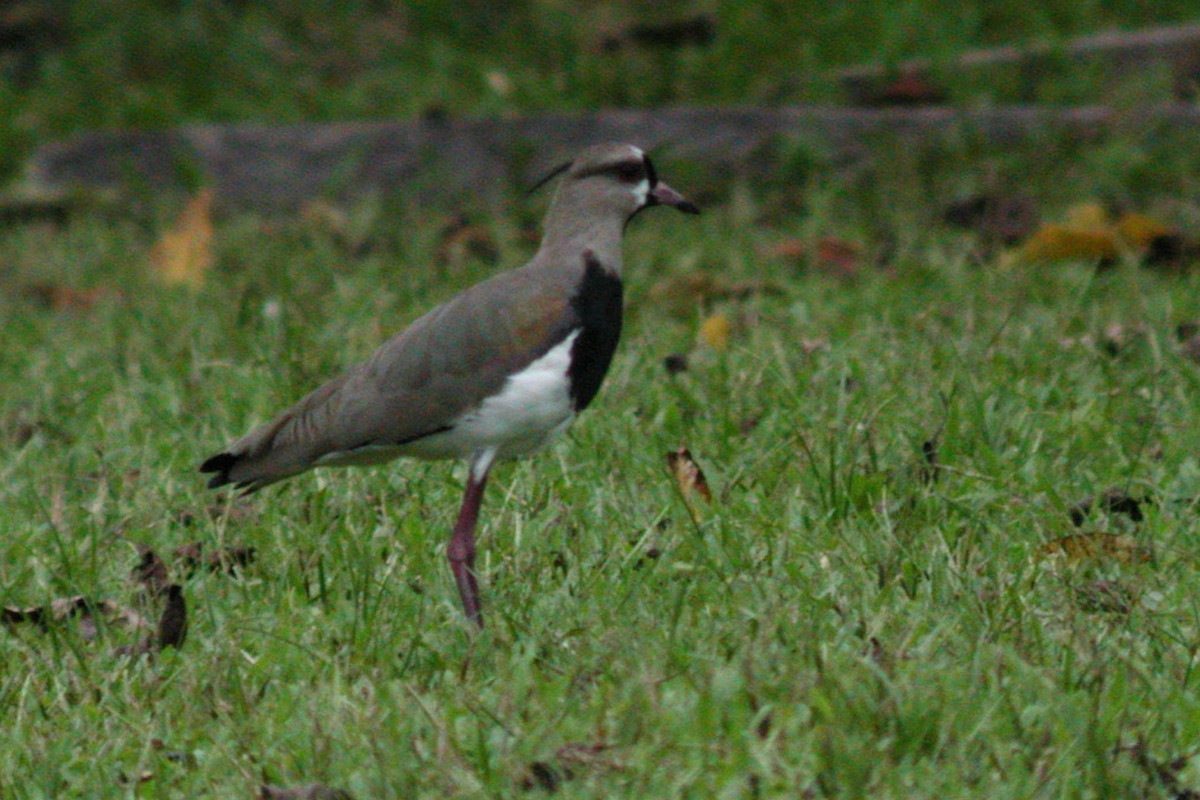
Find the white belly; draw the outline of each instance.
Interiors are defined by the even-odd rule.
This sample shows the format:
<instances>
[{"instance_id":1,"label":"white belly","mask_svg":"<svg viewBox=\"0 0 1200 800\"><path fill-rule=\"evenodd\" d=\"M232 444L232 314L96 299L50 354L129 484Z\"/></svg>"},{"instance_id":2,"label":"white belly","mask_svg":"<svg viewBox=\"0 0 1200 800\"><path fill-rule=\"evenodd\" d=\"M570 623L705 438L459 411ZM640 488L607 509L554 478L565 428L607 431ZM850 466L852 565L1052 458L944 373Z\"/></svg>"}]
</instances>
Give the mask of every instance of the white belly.
<instances>
[{"instance_id":1,"label":"white belly","mask_svg":"<svg viewBox=\"0 0 1200 800\"><path fill-rule=\"evenodd\" d=\"M478 407L453 421L451 430L423 438L403 448L403 454L427 458L463 457L481 449L495 447L500 459L533 453L544 447L568 428L575 418L569 391L568 372L571 348L579 332L575 332L523 370L510 376L499 393L487 399Z\"/></svg>"}]
</instances>

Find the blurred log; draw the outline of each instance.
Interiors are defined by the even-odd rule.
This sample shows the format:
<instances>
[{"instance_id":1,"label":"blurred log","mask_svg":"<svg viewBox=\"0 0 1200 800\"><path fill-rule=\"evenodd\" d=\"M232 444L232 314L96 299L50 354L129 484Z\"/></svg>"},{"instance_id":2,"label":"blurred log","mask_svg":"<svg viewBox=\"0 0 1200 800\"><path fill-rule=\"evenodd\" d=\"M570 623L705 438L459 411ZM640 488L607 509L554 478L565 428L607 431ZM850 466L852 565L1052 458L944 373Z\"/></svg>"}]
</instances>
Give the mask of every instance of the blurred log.
<instances>
[{"instance_id":1,"label":"blurred log","mask_svg":"<svg viewBox=\"0 0 1200 800\"><path fill-rule=\"evenodd\" d=\"M469 195L496 200L514 187L529 186L548 169L585 144L608 140L628 141L667 156L702 163L715 183L769 173L780 141L808 143L844 161L871 155L873 143L883 137L926 142L964 134L1007 145L1050 130L1083 136L1118 131L1142 138L1170 130L1197 130L1200 110L1187 104L1168 104L1118 111L1103 107L1063 108L1020 107L962 110L943 107L861 109L819 106L770 109L724 108L678 108L666 110L615 110L576 114L554 114L510 120L444 119L403 122L308 124L277 126L250 124L188 126L164 131L90 132L41 147L32 158L20 190L41 196L114 192L123 196L186 189L202 182L214 186L220 206L273 211L292 209L317 196L348 198L373 193L399 193L421 200L447 200Z\"/></svg>"},{"instance_id":2,"label":"blurred log","mask_svg":"<svg viewBox=\"0 0 1200 800\"><path fill-rule=\"evenodd\" d=\"M1056 60L1070 63L1087 62L1102 62L1116 73L1145 69L1150 65L1165 62L1170 64L1178 81L1192 79L1200 63L1200 23L1135 31L1112 31L1068 40L1062 43L1004 47L972 51L945 62L917 59L891 65L875 64L852 67L839 72L838 77L851 103L872 106L888 83L900 78L932 80L938 70L960 74L964 71L981 71L1001 68L1018 71L1029 82L1036 82L1046 65Z\"/></svg>"}]
</instances>

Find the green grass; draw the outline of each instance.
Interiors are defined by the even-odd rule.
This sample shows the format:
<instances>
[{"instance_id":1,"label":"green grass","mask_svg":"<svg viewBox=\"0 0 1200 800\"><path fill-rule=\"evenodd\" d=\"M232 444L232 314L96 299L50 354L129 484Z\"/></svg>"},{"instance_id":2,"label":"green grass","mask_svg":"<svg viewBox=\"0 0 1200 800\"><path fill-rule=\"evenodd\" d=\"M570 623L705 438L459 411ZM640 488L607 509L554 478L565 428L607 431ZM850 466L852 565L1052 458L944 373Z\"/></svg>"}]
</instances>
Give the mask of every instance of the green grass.
<instances>
[{"instance_id":1,"label":"green grass","mask_svg":"<svg viewBox=\"0 0 1200 800\"><path fill-rule=\"evenodd\" d=\"M255 547L257 560L235 574L174 569L190 608L190 635L180 650L133 658L113 653L143 635L103 625L92 639L74 622L0 627L0 797L254 797L259 784L328 783L363 798L540 797L556 782L555 797L1173 798L1200 789L1200 713L1192 680L1200 633L1195 587L1200 437L1197 368L1178 348L1176 325L1200 319L1200 277L1149 272L1130 259L1103 273L1090 263L1015 266L936 222L946 202L980 190L1019 190L1039 198L1050 217L1085 199L1153 213L1189 233L1200 217L1195 141L1144 133L1077 142L1048 137L1023 150L988 149L964 135L932 148L878 146L871 160L850 165L783 143L779 168L760 184L728 187L686 160L659 164L667 181L709 202L697 220L658 210L638 219L627 242L628 331L603 391L569 435L544 454L496 470L484 505L480 563L489 628L475 636L462 617L443 551L461 493L462 466L408 462L368 470L314 472L217 511L195 468L204 457L355 360L438 300L531 254L523 227L539 215L545 196L515 200L509 214L475 212L498 245L501 263L435 264L443 213L389 198L347 209L353 242L326 222L241 216L217 219L215 269L199 292L161 286L148 276L148 255L174 208L78 216L65 225L6 224L0 245L0 606L39 606L78 594L132 605L138 543L168 558L180 544ZM828 99L825 71L844 65L1188 19L1193 3L1078 3L1048 12L1020 3L787 5L673 3L662 16L715 13L719 38L709 49L601 55L594 37L632 18L628 4L517 3L511 26L489 22L485 6L457 16L438 4L174 4L93 1L65 11L68 36L23 80L0 78L0 168L11 170L34 143L93 126L412 116L426 111L494 115L621 104L789 102ZM1097 511L1082 530L1128 534L1155 553L1153 561L1059 564L1041 555L1044 544L1075 532L1069 507L1112 486L1149 499L1142 522ZM835 236L891 256L848 283L763 253L784 239ZM667 277L704 270L728 282L768 282L778 292L706 303L654 293ZM667 473L663 454L686 444L706 469L716 500L688 505ZM26 290L36 284L104 292L90 309L54 310ZM1087 76L1050 82L1045 100L1089 101L1122 93ZM728 350L693 352L700 318L717 312L736 322ZM1105 580L1137 597L1129 611L1096 612L1083 595ZM924 443L937 440L938 481L922 481ZM689 351L693 368L670 378L662 358ZM1115 354L1097 344L1116 323L1129 340ZM502 96L486 78L495 70L510 82ZM994 86L970 100L1005 100Z\"/></svg>"},{"instance_id":2,"label":"green grass","mask_svg":"<svg viewBox=\"0 0 1200 800\"><path fill-rule=\"evenodd\" d=\"M373 247L354 257L318 225L237 217L217 224L218 269L199 293L160 287L146 276L146 257L160 224L107 218L10 229L0 245L5 271L0 408L0 580L6 605L38 605L72 594L130 602L136 541L166 556L185 542L256 547L258 560L235 576L201 571L184 580L191 624L183 649L134 659L111 652L135 637L115 627L88 641L73 622L0 630L1 793L6 797L251 797L259 783L330 783L363 798L521 797L534 764L557 775L559 797L1171 797L1127 749L1141 740L1156 762L1194 757L1200 738L1192 671L1200 630L1194 587L1200 473L1196 366L1177 351L1174 326L1200 317L1197 277L1156 275L1127 262L1103 274L1087 263L1015 268L972 255L972 239L931 222L948 187L968 181L954 155L924 185L899 167L846 183L815 175L786 193L740 196L695 219L660 211L639 218L628 241L629 331L596 406L548 453L497 470L485 504L480 563L489 627L477 637L461 618L443 547L461 492L462 467L406 462L372 470L315 472L249 499L245 515L209 514L198 461L374 346L433 302L497 269L479 262L431 271L438 229L417 211L353 211ZM728 351L694 354L692 370L670 379L661 359L693 348L700 311L671 313L648 296L663 277L700 268L729 280L770 280L783 293L711 305L739 323ZM1053 565L1038 553L1044 543L1073 532L1068 507L1112 485L1153 499L1141 524L1098 512L1084 529L1129 533L1154 550L1153 563ZM891 267L846 283L761 255L782 237L826 235L896 240ZM1123 178L1138 198L1137 153L1108 144L1070 159L1078 200ZM663 454L686 443L705 468L717 499L688 509L666 471ZM32 280L121 292L87 311L51 311L14 291ZM1138 597L1130 612L1090 613L1076 592L1096 580L1117 581ZM530 251L514 219L486 218L507 265L521 262ZM1101 336L1113 322L1141 332L1116 354L1064 340ZM922 442L937 436L942 471L934 484L920 481ZM1181 220L1189 217L1186 177L1161 174ZM1046 169L1035 187L1051 198L1063 177ZM827 339L829 348L805 354L799 339ZM1190 761L1180 785L1196 786Z\"/></svg>"}]
</instances>

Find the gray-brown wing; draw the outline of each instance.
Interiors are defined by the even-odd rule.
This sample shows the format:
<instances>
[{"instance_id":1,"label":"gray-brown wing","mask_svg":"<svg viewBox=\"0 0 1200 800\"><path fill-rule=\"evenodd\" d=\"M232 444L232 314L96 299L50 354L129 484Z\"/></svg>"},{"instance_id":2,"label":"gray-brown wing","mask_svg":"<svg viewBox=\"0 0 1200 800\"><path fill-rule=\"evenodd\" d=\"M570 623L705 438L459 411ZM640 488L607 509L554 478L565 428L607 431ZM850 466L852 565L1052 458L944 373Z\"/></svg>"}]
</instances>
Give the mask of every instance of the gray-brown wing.
<instances>
[{"instance_id":1,"label":"gray-brown wing","mask_svg":"<svg viewBox=\"0 0 1200 800\"><path fill-rule=\"evenodd\" d=\"M232 483L253 490L306 470L326 456L402 445L444 430L456 418L499 390L509 375L539 357L567 335L578 322L571 304L570 271L550 274L528 267L496 276L468 290L415 321L411 326L383 344L367 361L327 383L202 465L201 471L218 473L209 481L212 487Z\"/></svg>"}]
</instances>

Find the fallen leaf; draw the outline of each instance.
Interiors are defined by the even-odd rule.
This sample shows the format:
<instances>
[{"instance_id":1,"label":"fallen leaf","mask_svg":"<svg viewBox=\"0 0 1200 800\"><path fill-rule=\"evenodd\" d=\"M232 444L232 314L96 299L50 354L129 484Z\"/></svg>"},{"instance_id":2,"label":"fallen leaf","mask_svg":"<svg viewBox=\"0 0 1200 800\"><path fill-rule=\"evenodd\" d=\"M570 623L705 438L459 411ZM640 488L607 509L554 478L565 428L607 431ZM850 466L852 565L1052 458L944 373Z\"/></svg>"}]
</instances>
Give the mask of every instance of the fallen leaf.
<instances>
[{"instance_id":1,"label":"fallen leaf","mask_svg":"<svg viewBox=\"0 0 1200 800\"><path fill-rule=\"evenodd\" d=\"M180 647L186 637L188 625L186 604L182 592L182 587L178 584L171 584L166 589L166 604L160 619L157 631L157 644L160 649L168 647Z\"/></svg>"},{"instance_id":2,"label":"fallen leaf","mask_svg":"<svg viewBox=\"0 0 1200 800\"><path fill-rule=\"evenodd\" d=\"M105 287L96 287L85 289L64 285L48 283L36 283L25 286L24 293L29 300L56 312L81 312L89 310L100 303L112 300L120 300L122 296L119 292Z\"/></svg>"},{"instance_id":3,"label":"fallen leaf","mask_svg":"<svg viewBox=\"0 0 1200 800\"><path fill-rule=\"evenodd\" d=\"M168 584L168 573L166 564L152 548L137 542L135 546L141 558L139 562L132 570L132 578L139 584L152 596L156 596L162 593Z\"/></svg>"},{"instance_id":4,"label":"fallen leaf","mask_svg":"<svg viewBox=\"0 0 1200 800\"><path fill-rule=\"evenodd\" d=\"M1118 255L1118 241L1116 235L1110 230L1095 230L1079 229L1057 224L1049 224L1043 226L1020 246L1019 255L1027 261L1046 262L1089 259L1100 260L1111 260Z\"/></svg>"},{"instance_id":5,"label":"fallen leaf","mask_svg":"<svg viewBox=\"0 0 1200 800\"><path fill-rule=\"evenodd\" d=\"M1068 209L1061 223L1044 225L1030 235L1017 251L1018 255L1026 260L1048 262L1085 259L1095 259L1107 264L1124 252L1141 253L1143 262L1149 266L1177 265L1187 247L1178 232L1156 217L1138 212L1125 212L1114 221L1103 204L1094 201L1079 204Z\"/></svg>"},{"instance_id":6,"label":"fallen leaf","mask_svg":"<svg viewBox=\"0 0 1200 800\"><path fill-rule=\"evenodd\" d=\"M27 622L37 624L43 624L45 620L45 609L42 607L27 607L5 606L0 612L0 620L9 625L13 625Z\"/></svg>"},{"instance_id":7,"label":"fallen leaf","mask_svg":"<svg viewBox=\"0 0 1200 800\"><path fill-rule=\"evenodd\" d=\"M568 743L559 747L551 759L531 762L517 779L519 787L527 791L537 788L550 792L557 791L563 782L587 773L604 773L621 769L621 765L609 755L610 746L605 744Z\"/></svg>"},{"instance_id":8,"label":"fallen leaf","mask_svg":"<svg viewBox=\"0 0 1200 800\"><path fill-rule=\"evenodd\" d=\"M918 70L908 70L883 86L871 95L862 99L861 105L868 107L909 107L940 104L946 102L947 94L945 88L936 84L925 74Z\"/></svg>"},{"instance_id":9,"label":"fallen leaf","mask_svg":"<svg viewBox=\"0 0 1200 800\"><path fill-rule=\"evenodd\" d=\"M862 266L863 256L861 248L856 245L834 237L823 237L818 240L812 260L815 267L828 274L841 279L849 279L855 277Z\"/></svg>"},{"instance_id":10,"label":"fallen leaf","mask_svg":"<svg viewBox=\"0 0 1200 800\"><path fill-rule=\"evenodd\" d=\"M260 786L259 800L353 800L353 796L349 792L314 783L299 787L286 788L269 785Z\"/></svg>"},{"instance_id":11,"label":"fallen leaf","mask_svg":"<svg viewBox=\"0 0 1200 800\"><path fill-rule=\"evenodd\" d=\"M131 778L122 770L118 770L116 778L118 783L122 785L141 784L147 783L155 778L154 773L150 771L143 771L137 774L135 778Z\"/></svg>"},{"instance_id":12,"label":"fallen leaf","mask_svg":"<svg viewBox=\"0 0 1200 800\"><path fill-rule=\"evenodd\" d=\"M688 370L688 358L686 354L675 353L667 356L664 360L664 367L669 375L675 375L684 372Z\"/></svg>"},{"instance_id":13,"label":"fallen leaf","mask_svg":"<svg viewBox=\"0 0 1200 800\"><path fill-rule=\"evenodd\" d=\"M138 611L110 600L101 600L96 606L108 625L124 628L130 630L152 630L152 625Z\"/></svg>"},{"instance_id":14,"label":"fallen leaf","mask_svg":"<svg viewBox=\"0 0 1200 800\"><path fill-rule=\"evenodd\" d=\"M563 774L549 763L542 761L534 761L527 765L523 773L518 778L517 782L519 787L527 792L537 788L552 793L558 790L563 780L574 777L569 773Z\"/></svg>"},{"instance_id":15,"label":"fallen leaf","mask_svg":"<svg viewBox=\"0 0 1200 800\"><path fill-rule=\"evenodd\" d=\"M1074 600L1080 610L1090 613L1129 613L1136 602L1136 595L1132 590L1119 581L1099 580L1074 588Z\"/></svg>"},{"instance_id":16,"label":"fallen leaf","mask_svg":"<svg viewBox=\"0 0 1200 800\"><path fill-rule=\"evenodd\" d=\"M1070 535L1045 543L1039 549L1039 554L1045 558L1062 558L1070 562L1109 560L1124 564L1144 563L1152 560L1152 553L1148 547L1140 544L1132 536L1125 534L1096 533Z\"/></svg>"},{"instance_id":17,"label":"fallen leaf","mask_svg":"<svg viewBox=\"0 0 1200 800\"><path fill-rule=\"evenodd\" d=\"M149 253L151 272L164 283L200 287L214 262L212 249L213 231L211 212L214 194L211 188L205 187L194 195L180 213L171 227L164 232Z\"/></svg>"},{"instance_id":18,"label":"fallen leaf","mask_svg":"<svg viewBox=\"0 0 1200 800\"><path fill-rule=\"evenodd\" d=\"M1184 272L1200 259L1200 241L1187 239L1181 234L1176 232L1156 237L1150 241L1143 256L1142 264L1149 269L1171 273Z\"/></svg>"},{"instance_id":19,"label":"fallen leaf","mask_svg":"<svg viewBox=\"0 0 1200 800\"><path fill-rule=\"evenodd\" d=\"M256 558L257 552L255 547L229 546L205 554L201 542L192 542L177 547L174 554L189 571L189 576L197 569L202 567L211 572L222 571L232 575L237 569L250 565Z\"/></svg>"},{"instance_id":20,"label":"fallen leaf","mask_svg":"<svg viewBox=\"0 0 1200 800\"><path fill-rule=\"evenodd\" d=\"M1015 244L1036 231L1038 216L1037 206L1032 198L1024 194L1002 195L980 194L956 202L947 207L943 214L944 221L952 225L974 231L987 241L993 241L1008 245Z\"/></svg>"},{"instance_id":21,"label":"fallen leaf","mask_svg":"<svg viewBox=\"0 0 1200 800\"><path fill-rule=\"evenodd\" d=\"M1200 362L1200 323L1189 322L1180 324L1176 330L1176 336L1180 343L1180 352L1191 361Z\"/></svg>"},{"instance_id":22,"label":"fallen leaf","mask_svg":"<svg viewBox=\"0 0 1200 800\"><path fill-rule=\"evenodd\" d=\"M1148 215L1135 212L1129 212L1122 215L1116 223L1116 232L1126 243L1139 249L1149 248L1156 239L1173 235L1175 231L1156 218Z\"/></svg>"},{"instance_id":23,"label":"fallen leaf","mask_svg":"<svg viewBox=\"0 0 1200 800\"><path fill-rule=\"evenodd\" d=\"M1180 775L1192 760L1190 756L1180 756L1168 762L1160 762L1151 756L1144 740L1140 735L1134 745L1114 748L1114 753L1128 753L1147 778L1155 786L1155 791L1164 790L1171 800L1200 800L1200 792L1180 785Z\"/></svg>"},{"instance_id":24,"label":"fallen leaf","mask_svg":"<svg viewBox=\"0 0 1200 800\"><path fill-rule=\"evenodd\" d=\"M698 495L706 501L712 501L712 495L706 478L702 470L686 447L681 447L677 450L669 452L665 456L668 465L676 481L681 493L685 498L690 497L693 493Z\"/></svg>"},{"instance_id":25,"label":"fallen leaf","mask_svg":"<svg viewBox=\"0 0 1200 800\"><path fill-rule=\"evenodd\" d=\"M1090 497L1080 501L1071 506L1069 513L1071 520L1077 527L1081 526L1092 509L1097 507L1107 512L1124 514L1135 523L1143 521L1142 505L1150 502L1149 497L1133 497L1120 488L1113 487L1106 490L1096 497Z\"/></svg>"},{"instance_id":26,"label":"fallen leaf","mask_svg":"<svg viewBox=\"0 0 1200 800\"><path fill-rule=\"evenodd\" d=\"M107 625L134 630L149 630L151 627L144 617L136 611L109 600L93 601L82 595L54 599L47 606L31 607L5 607L2 611L2 621L7 624L32 623L44 627L51 621L60 621L77 617L81 636L88 641L95 639L98 633L95 617L101 617Z\"/></svg>"},{"instance_id":27,"label":"fallen leaf","mask_svg":"<svg viewBox=\"0 0 1200 800\"><path fill-rule=\"evenodd\" d=\"M722 351L727 349L732 329L731 322L726 315L718 313L705 318L700 324L697 337L700 344L717 351Z\"/></svg>"},{"instance_id":28,"label":"fallen leaf","mask_svg":"<svg viewBox=\"0 0 1200 800\"><path fill-rule=\"evenodd\" d=\"M921 446L922 454L922 463L919 475L920 482L925 485L931 485L937 481L940 473L940 466L938 453L939 447L936 437L924 441Z\"/></svg>"}]
</instances>

